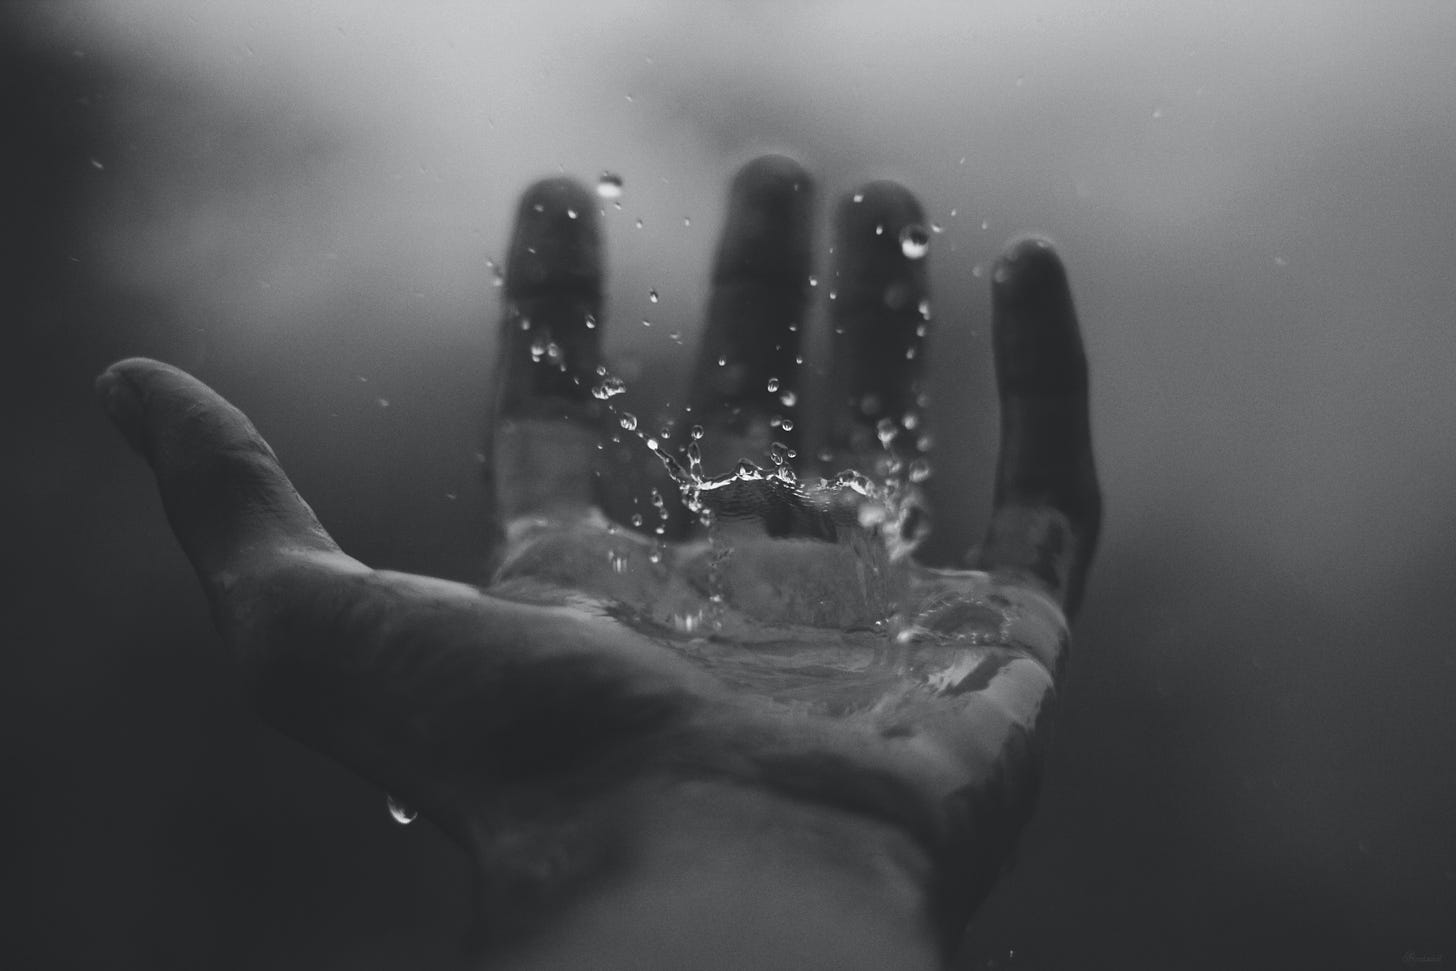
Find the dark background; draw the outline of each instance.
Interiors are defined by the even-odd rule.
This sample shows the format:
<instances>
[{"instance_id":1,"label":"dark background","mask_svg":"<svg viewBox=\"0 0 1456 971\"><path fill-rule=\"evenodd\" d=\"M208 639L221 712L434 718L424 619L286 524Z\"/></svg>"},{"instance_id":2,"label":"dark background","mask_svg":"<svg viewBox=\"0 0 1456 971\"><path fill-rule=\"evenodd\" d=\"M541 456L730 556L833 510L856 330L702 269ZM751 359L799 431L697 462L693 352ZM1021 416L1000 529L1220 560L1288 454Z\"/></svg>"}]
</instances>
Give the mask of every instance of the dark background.
<instances>
[{"instance_id":1,"label":"dark background","mask_svg":"<svg viewBox=\"0 0 1456 971\"><path fill-rule=\"evenodd\" d=\"M191 369L248 411L341 544L372 564L472 578L485 526L475 471L492 361L493 276L516 193L539 174L621 172L627 194L604 214L614 283L609 344L639 414L674 413L672 381L688 367L727 178L762 150L789 150L821 175L826 197L887 174L916 187L934 221L936 478L941 558L973 542L986 505L995 432L983 268L1004 238L1025 227L1056 238L1071 270L1093 365L1095 436L1109 509L1039 813L1007 878L969 931L964 968L1385 968L1456 963L1456 692L1452 419L1456 419L1456 10L1445 5L1114 6L756 5L437 6L147 3L7 5L0 14L0 251L5 526L0 701L4 839L0 967L364 968L448 966L464 917L465 867L429 826L393 826L380 792L254 722L213 635L199 591L166 528L150 479L92 403L90 381L113 358L146 353Z\"/></svg>"}]
</instances>

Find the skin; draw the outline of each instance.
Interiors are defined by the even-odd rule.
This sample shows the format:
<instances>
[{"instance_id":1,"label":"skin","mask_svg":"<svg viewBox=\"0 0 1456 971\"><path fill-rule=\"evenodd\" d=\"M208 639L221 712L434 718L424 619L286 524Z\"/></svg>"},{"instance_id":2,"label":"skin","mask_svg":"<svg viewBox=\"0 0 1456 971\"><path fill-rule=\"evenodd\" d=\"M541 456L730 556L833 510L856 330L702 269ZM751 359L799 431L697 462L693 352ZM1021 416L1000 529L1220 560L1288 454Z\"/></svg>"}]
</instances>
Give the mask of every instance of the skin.
<instances>
[{"instance_id":1,"label":"skin","mask_svg":"<svg viewBox=\"0 0 1456 971\"><path fill-rule=\"evenodd\" d=\"M1085 357L1063 266L1046 240L1013 240L993 270L993 328L1003 431L991 522L967 572L895 567L909 589L934 594L935 622L977 644L942 682L871 710L788 703L785 685L739 678L696 653L752 647L755 630L780 630L775 649L796 652L893 638L853 615L876 605L843 597L844 554L823 511L795 496L747 495L748 515L724 523L736 552L719 562L724 603L712 603L704 577L714 550L677 516L663 546L605 518L602 437L614 418L591 392L601 360L602 255L594 198L571 180L551 179L528 189L518 212L506 282L487 481L503 535L495 577L483 587L371 569L340 550L290 484L272 451L242 413L197 379L160 362L129 358L100 375L97 391L117 427L153 469L171 527L198 574L223 642L249 680L261 716L294 738L348 765L453 837L473 861L477 890L463 960L484 967L929 968L944 966L1031 813L1055 692L1100 524L1100 497L1090 448ZM771 428L782 392L798 390L797 352L809 294L813 182L795 161L769 156L747 164L734 180L691 400L710 473L779 439L810 455L795 431ZM832 467L915 460L921 444L907 432L879 450L875 424L914 409L924 354L907 355L927 292L926 265L900 251L900 229L923 222L919 204L902 186L879 181L846 196L838 206L830 395L818 405ZM702 609L717 609L721 627L689 638L659 620ZM534 362L531 344L556 346Z\"/></svg>"}]
</instances>

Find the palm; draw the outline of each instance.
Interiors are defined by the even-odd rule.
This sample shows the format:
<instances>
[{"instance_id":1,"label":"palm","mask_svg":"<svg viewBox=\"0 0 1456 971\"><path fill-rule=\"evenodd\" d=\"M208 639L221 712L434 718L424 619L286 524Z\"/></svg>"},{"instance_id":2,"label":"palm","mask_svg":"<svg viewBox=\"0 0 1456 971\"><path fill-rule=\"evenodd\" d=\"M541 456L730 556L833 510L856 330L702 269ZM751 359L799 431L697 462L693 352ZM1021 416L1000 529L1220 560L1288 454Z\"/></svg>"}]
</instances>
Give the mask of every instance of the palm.
<instances>
[{"instance_id":1,"label":"palm","mask_svg":"<svg viewBox=\"0 0 1456 971\"><path fill-rule=\"evenodd\" d=\"M489 907L546 912L604 865L591 847L619 834L598 807L703 780L722 780L868 817L905 833L936 861L941 931L952 937L986 887L1032 805L1039 735L1096 535L1100 509L1087 432L1085 363L1061 265L1044 242L1017 243L998 266L995 294L997 367L1003 407L1003 444L993 519L974 572L927 571L890 546L918 527L913 504L887 537L864 531L864 507L851 492L808 494L781 475L738 477L693 497L714 519L711 531L680 515L668 482L642 533L610 522L600 510L611 501L603 437L621 425L602 392L600 247L590 196L564 179L536 185L522 201L508 272L487 480L506 538L489 588L370 570L336 548L244 417L194 378L155 362L122 361L99 382L114 418L155 469L171 523L206 587L222 634L254 679L263 714L297 738L349 764L458 838L476 857ZM799 336L809 290L810 180L793 162L772 157L749 164L736 180L690 403L708 473L727 471L741 455L795 462L803 426L781 421L798 392ZM924 454L919 373L927 296L924 261L901 251L900 231L921 221L917 203L899 187L881 182L846 200L840 211L829 401L822 412L825 463L901 479ZM628 435L622 448L648 449Z\"/></svg>"}]
</instances>

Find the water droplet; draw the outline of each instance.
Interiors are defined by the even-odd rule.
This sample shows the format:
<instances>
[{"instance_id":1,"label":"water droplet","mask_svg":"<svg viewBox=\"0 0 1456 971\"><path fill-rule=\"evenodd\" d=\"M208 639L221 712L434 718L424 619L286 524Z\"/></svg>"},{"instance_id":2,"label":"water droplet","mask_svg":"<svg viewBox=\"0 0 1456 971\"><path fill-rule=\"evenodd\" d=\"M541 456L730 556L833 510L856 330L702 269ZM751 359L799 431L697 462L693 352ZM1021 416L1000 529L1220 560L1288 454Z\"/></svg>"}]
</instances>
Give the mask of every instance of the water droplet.
<instances>
[{"instance_id":1,"label":"water droplet","mask_svg":"<svg viewBox=\"0 0 1456 971\"><path fill-rule=\"evenodd\" d=\"M770 393L778 391L780 384L778 377L770 377L767 381L767 389Z\"/></svg>"},{"instance_id":2,"label":"water droplet","mask_svg":"<svg viewBox=\"0 0 1456 971\"><path fill-rule=\"evenodd\" d=\"M984 268L982 264L978 263L972 267L971 273L973 277L979 279L984 275Z\"/></svg>"},{"instance_id":3,"label":"water droplet","mask_svg":"<svg viewBox=\"0 0 1456 971\"><path fill-rule=\"evenodd\" d=\"M578 218L578 213L575 209L567 208L566 213L568 219L575 220Z\"/></svg>"},{"instance_id":4,"label":"water droplet","mask_svg":"<svg viewBox=\"0 0 1456 971\"><path fill-rule=\"evenodd\" d=\"M543 203L537 203L533 204L533 212L540 213L544 212L545 207Z\"/></svg>"},{"instance_id":5,"label":"water droplet","mask_svg":"<svg viewBox=\"0 0 1456 971\"><path fill-rule=\"evenodd\" d=\"M377 397L376 402L377 406L382 409L386 409L390 407L390 399L383 397Z\"/></svg>"},{"instance_id":6,"label":"water droplet","mask_svg":"<svg viewBox=\"0 0 1456 971\"><path fill-rule=\"evenodd\" d=\"M691 428L689 433L690 437L693 441L698 441L702 439L704 435L704 430L703 426L695 424Z\"/></svg>"},{"instance_id":7,"label":"water droplet","mask_svg":"<svg viewBox=\"0 0 1456 971\"><path fill-rule=\"evenodd\" d=\"M853 195L852 199L853 203L857 204L862 202L864 198L864 194L862 192L858 192Z\"/></svg>"},{"instance_id":8,"label":"water droplet","mask_svg":"<svg viewBox=\"0 0 1456 971\"><path fill-rule=\"evenodd\" d=\"M530 352L533 362L538 362L546 353L546 342L542 337L537 337L530 345Z\"/></svg>"},{"instance_id":9,"label":"water droplet","mask_svg":"<svg viewBox=\"0 0 1456 971\"><path fill-rule=\"evenodd\" d=\"M392 795L386 794L386 802L389 813L395 822L401 825L407 825L413 822L419 814L395 799Z\"/></svg>"},{"instance_id":10,"label":"water droplet","mask_svg":"<svg viewBox=\"0 0 1456 971\"><path fill-rule=\"evenodd\" d=\"M769 457L775 466L783 466L789 457L789 448L783 442L773 442L769 447Z\"/></svg>"},{"instance_id":11,"label":"water droplet","mask_svg":"<svg viewBox=\"0 0 1456 971\"><path fill-rule=\"evenodd\" d=\"M726 367L726 357L720 356L717 361L717 365L720 367Z\"/></svg>"},{"instance_id":12,"label":"water droplet","mask_svg":"<svg viewBox=\"0 0 1456 971\"><path fill-rule=\"evenodd\" d=\"M669 439L671 436L671 426L668 424L664 424L660 426L658 436L662 439Z\"/></svg>"},{"instance_id":13,"label":"water droplet","mask_svg":"<svg viewBox=\"0 0 1456 971\"><path fill-rule=\"evenodd\" d=\"M993 281L997 283L1005 283L1009 277L1009 273L1005 265L997 265L993 273Z\"/></svg>"},{"instance_id":14,"label":"water droplet","mask_svg":"<svg viewBox=\"0 0 1456 971\"><path fill-rule=\"evenodd\" d=\"M818 283L817 277L811 274L808 278L808 285L811 287L817 287Z\"/></svg>"},{"instance_id":15,"label":"water droplet","mask_svg":"<svg viewBox=\"0 0 1456 971\"><path fill-rule=\"evenodd\" d=\"M882 446L888 448L896 436L898 435L899 429L896 423L893 419L887 417L879 420L876 425L876 434Z\"/></svg>"},{"instance_id":16,"label":"water droplet","mask_svg":"<svg viewBox=\"0 0 1456 971\"><path fill-rule=\"evenodd\" d=\"M608 559L609 565L614 573L621 574L625 572L627 564L626 558L623 554L616 550L610 550L608 553Z\"/></svg>"},{"instance_id":17,"label":"water droplet","mask_svg":"<svg viewBox=\"0 0 1456 971\"><path fill-rule=\"evenodd\" d=\"M1161 119L1163 115L1162 107L1155 107L1152 112L1152 118L1156 120L1157 119Z\"/></svg>"},{"instance_id":18,"label":"water droplet","mask_svg":"<svg viewBox=\"0 0 1456 971\"><path fill-rule=\"evenodd\" d=\"M623 412L620 416L619 423L624 430L631 431L635 431L638 425L637 418L631 412Z\"/></svg>"},{"instance_id":19,"label":"water droplet","mask_svg":"<svg viewBox=\"0 0 1456 971\"><path fill-rule=\"evenodd\" d=\"M653 325L650 320L644 317L641 321L643 328L649 328Z\"/></svg>"},{"instance_id":20,"label":"water droplet","mask_svg":"<svg viewBox=\"0 0 1456 971\"><path fill-rule=\"evenodd\" d=\"M634 225L636 229L642 229L644 225L644 221L640 218L635 220Z\"/></svg>"},{"instance_id":21,"label":"water droplet","mask_svg":"<svg viewBox=\"0 0 1456 971\"><path fill-rule=\"evenodd\" d=\"M654 288L649 290L648 298L651 303L655 304L659 302L659 294Z\"/></svg>"},{"instance_id":22,"label":"water droplet","mask_svg":"<svg viewBox=\"0 0 1456 971\"><path fill-rule=\"evenodd\" d=\"M919 458L914 460L910 463L908 475L909 481L913 483L922 483L930 477L932 470L929 462L923 458Z\"/></svg>"},{"instance_id":23,"label":"water droplet","mask_svg":"<svg viewBox=\"0 0 1456 971\"><path fill-rule=\"evenodd\" d=\"M985 220L983 219L979 227L983 230L989 230L990 226L989 220Z\"/></svg>"},{"instance_id":24,"label":"water droplet","mask_svg":"<svg viewBox=\"0 0 1456 971\"><path fill-rule=\"evenodd\" d=\"M658 546L654 545L648 555L649 562L655 565L661 564L663 557L663 550Z\"/></svg>"},{"instance_id":25,"label":"water droplet","mask_svg":"<svg viewBox=\"0 0 1456 971\"><path fill-rule=\"evenodd\" d=\"M884 230L884 226L881 224L877 224L875 228L875 235L879 236L883 235Z\"/></svg>"},{"instance_id":26,"label":"water droplet","mask_svg":"<svg viewBox=\"0 0 1456 971\"><path fill-rule=\"evenodd\" d=\"M943 227L938 223L933 222L930 228L932 233L937 234L941 234L943 231Z\"/></svg>"},{"instance_id":27,"label":"water droplet","mask_svg":"<svg viewBox=\"0 0 1456 971\"><path fill-rule=\"evenodd\" d=\"M691 227L691 221L690 217L684 217L683 222L684 227Z\"/></svg>"},{"instance_id":28,"label":"water droplet","mask_svg":"<svg viewBox=\"0 0 1456 971\"><path fill-rule=\"evenodd\" d=\"M605 400L623 393L627 390L625 383L620 378L613 376L607 378L600 384L592 388L592 395L600 400Z\"/></svg>"},{"instance_id":29,"label":"water droplet","mask_svg":"<svg viewBox=\"0 0 1456 971\"><path fill-rule=\"evenodd\" d=\"M591 330L595 329L597 325L597 321L594 315L590 314L585 314L584 321L586 329Z\"/></svg>"},{"instance_id":30,"label":"water droplet","mask_svg":"<svg viewBox=\"0 0 1456 971\"><path fill-rule=\"evenodd\" d=\"M931 313L931 307L928 299L922 299L919 303L917 307L918 312L923 319L929 320Z\"/></svg>"},{"instance_id":31,"label":"water droplet","mask_svg":"<svg viewBox=\"0 0 1456 971\"><path fill-rule=\"evenodd\" d=\"M623 192L623 180L620 175L607 171L603 171L600 176L596 188L597 195L602 199L615 200L620 198Z\"/></svg>"},{"instance_id":32,"label":"water droplet","mask_svg":"<svg viewBox=\"0 0 1456 971\"><path fill-rule=\"evenodd\" d=\"M917 260L923 258L929 250L929 237L924 228L916 223L903 228L899 236L902 252L907 259Z\"/></svg>"},{"instance_id":33,"label":"water droplet","mask_svg":"<svg viewBox=\"0 0 1456 971\"><path fill-rule=\"evenodd\" d=\"M781 403L786 407L794 407L797 402L797 395L792 391L785 391L780 397Z\"/></svg>"}]
</instances>

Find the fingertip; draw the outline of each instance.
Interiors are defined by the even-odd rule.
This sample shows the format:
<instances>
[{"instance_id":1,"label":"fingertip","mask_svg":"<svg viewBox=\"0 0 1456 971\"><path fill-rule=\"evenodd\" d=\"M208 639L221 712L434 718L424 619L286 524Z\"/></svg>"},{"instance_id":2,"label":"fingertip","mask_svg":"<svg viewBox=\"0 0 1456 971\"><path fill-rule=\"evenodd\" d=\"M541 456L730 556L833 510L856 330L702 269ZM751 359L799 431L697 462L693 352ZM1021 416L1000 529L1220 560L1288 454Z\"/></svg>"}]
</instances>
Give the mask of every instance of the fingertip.
<instances>
[{"instance_id":1,"label":"fingertip","mask_svg":"<svg viewBox=\"0 0 1456 971\"><path fill-rule=\"evenodd\" d=\"M777 199L783 196L813 190L813 178L804 166L790 156L779 154L766 154L757 157L742 165L734 176L731 192L735 201L743 196L754 197L765 194Z\"/></svg>"},{"instance_id":2,"label":"fingertip","mask_svg":"<svg viewBox=\"0 0 1456 971\"><path fill-rule=\"evenodd\" d=\"M1037 234L1024 234L1013 238L1005 244L993 270L993 287L999 292L1009 297L1030 296L1043 292L1049 287L1066 287L1066 271L1053 242L1047 237Z\"/></svg>"},{"instance_id":3,"label":"fingertip","mask_svg":"<svg viewBox=\"0 0 1456 971\"><path fill-rule=\"evenodd\" d=\"M1041 235L1024 235L1008 241L995 265L992 276L993 336L998 379L1003 395L1025 393L1086 394L1086 361L1066 269L1052 241Z\"/></svg>"},{"instance_id":4,"label":"fingertip","mask_svg":"<svg viewBox=\"0 0 1456 971\"><path fill-rule=\"evenodd\" d=\"M107 415L134 451L145 458L149 458L145 435L144 406L137 387L129 377L128 372L142 365L156 363L139 358L130 358L113 364L97 376L94 385L95 391Z\"/></svg>"},{"instance_id":5,"label":"fingertip","mask_svg":"<svg viewBox=\"0 0 1456 971\"><path fill-rule=\"evenodd\" d=\"M811 175L798 161L783 155L761 155L738 169L730 186L727 220L714 267L713 282L731 284L747 279L769 285L782 284L796 290L805 287L812 254L812 215L815 186Z\"/></svg>"},{"instance_id":6,"label":"fingertip","mask_svg":"<svg viewBox=\"0 0 1456 971\"><path fill-rule=\"evenodd\" d=\"M873 234L877 227L901 226L905 224L921 222L924 217L922 207L914 193L895 180L876 180L864 184L841 197L838 212L844 231Z\"/></svg>"},{"instance_id":7,"label":"fingertip","mask_svg":"<svg viewBox=\"0 0 1456 971\"><path fill-rule=\"evenodd\" d=\"M882 294L886 306L895 311L913 305L912 295L918 300L925 285L925 268L930 238L924 227L924 211L917 197L901 184L890 180L880 180L867 183L842 197L836 215L836 287L849 293Z\"/></svg>"},{"instance_id":8,"label":"fingertip","mask_svg":"<svg viewBox=\"0 0 1456 971\"><path fill-rule=\"evenodd\" d=\"M521 196L507 267L506 286L511 296L528 296L545 290L557 295L575 292L595 297L602 289L601 244L596 208L598 203L586 188L571 178L562 176L543 179L531 185Z\"/></svg>"}]
</instances>

